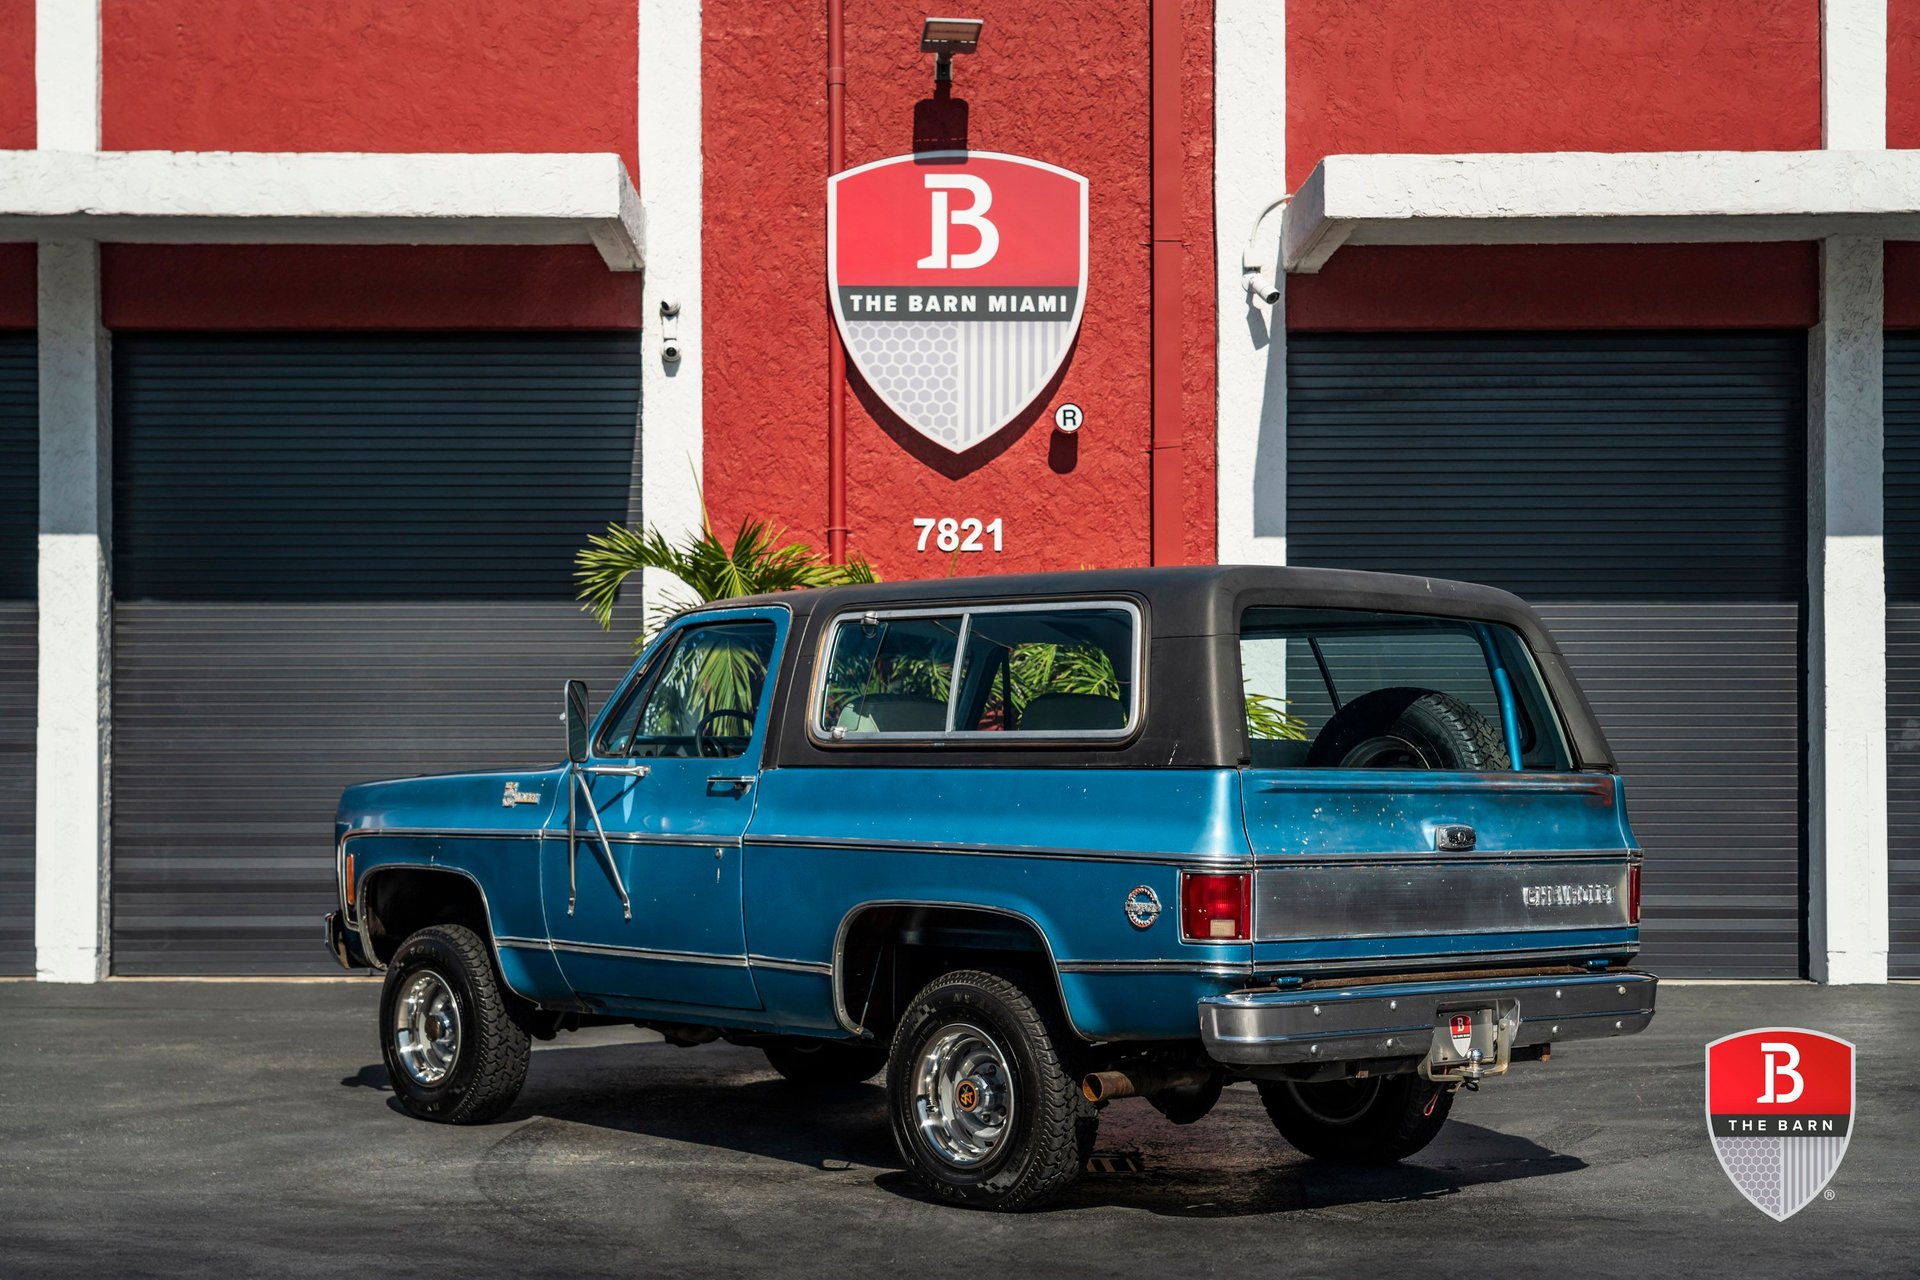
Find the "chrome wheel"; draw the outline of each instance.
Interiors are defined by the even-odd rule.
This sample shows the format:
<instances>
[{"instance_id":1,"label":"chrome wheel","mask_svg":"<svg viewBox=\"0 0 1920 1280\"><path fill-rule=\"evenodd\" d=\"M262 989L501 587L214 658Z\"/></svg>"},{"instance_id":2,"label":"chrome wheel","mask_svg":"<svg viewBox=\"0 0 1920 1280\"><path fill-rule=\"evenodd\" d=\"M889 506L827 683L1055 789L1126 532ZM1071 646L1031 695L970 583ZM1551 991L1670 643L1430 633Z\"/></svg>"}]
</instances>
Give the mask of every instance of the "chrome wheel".
<instances>
[{"instance_id":1,"label":"chrome wheel","mask_svg":"<svg viewBox=\"0 0 1920 1280\"><path fill-rule=\"evenodd\" d=\"M1336 1126L1354 1123L1364 1117L1372 1107L1379 1093L1381 1081L1378 1077L1367 1079L1346 1079L1304 1085L1290 1082L1287 1086L1300 1110L1308 1117L1324 1125Z\"/></svg>"},{"instance_id":2,"label":"chrome wheel","mask_svg":"<svg viewBox=\"0 0 1920 1280\"><path fill-rule=\"evenodd\" d=\"M919 1133L927 1148L947 1164L966 1170L983 1164L998 1152L1010 1134L1016 1105L1007 1054L991 1036L972 1024L954 1023L941 1028L926 1044L915 1066L913 1108Z\"/></svg>"},{"instance_id":3,"label":"chrome wheel","mask_svg":"<svg viewBox=\"0 0 1920 1280\"><path fill-rule=\"evenodd\" d=\"M436 1087L445 1081L458 1059L462 1040L462 1022L452 988L442 976L430 969L418 972L408 983L400 999L394 1003L391 1030L400 1065L415 1082L426 1087Z\"/></svg>"}]
</instances>

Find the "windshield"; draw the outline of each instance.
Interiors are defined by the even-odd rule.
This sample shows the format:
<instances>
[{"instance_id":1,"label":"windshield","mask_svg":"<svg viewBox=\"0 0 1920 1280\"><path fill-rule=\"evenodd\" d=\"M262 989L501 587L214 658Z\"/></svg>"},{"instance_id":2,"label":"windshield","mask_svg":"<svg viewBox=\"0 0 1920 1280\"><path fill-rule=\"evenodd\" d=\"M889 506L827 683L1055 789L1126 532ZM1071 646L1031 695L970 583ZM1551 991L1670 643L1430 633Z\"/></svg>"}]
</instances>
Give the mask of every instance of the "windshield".
<instances>
[{"instance_id":1,"label":"windshield","mask_svg":"<svg viewBox=\"0 0 1920 1280\"><path fill-rule=\"evenodd\" d=\"M1414 615L1306 608L1253 608L1243 615L1240 646L1251 763L1257 767L1438 768L1495 771L1512 769L1511 743L1517 738L1523 769L1553 771L1571 767L1564 733L1526 645L1514 631L1498 624ZM1511 692L1503 708L1502 681Z\"/></svg>"}]
</instances>

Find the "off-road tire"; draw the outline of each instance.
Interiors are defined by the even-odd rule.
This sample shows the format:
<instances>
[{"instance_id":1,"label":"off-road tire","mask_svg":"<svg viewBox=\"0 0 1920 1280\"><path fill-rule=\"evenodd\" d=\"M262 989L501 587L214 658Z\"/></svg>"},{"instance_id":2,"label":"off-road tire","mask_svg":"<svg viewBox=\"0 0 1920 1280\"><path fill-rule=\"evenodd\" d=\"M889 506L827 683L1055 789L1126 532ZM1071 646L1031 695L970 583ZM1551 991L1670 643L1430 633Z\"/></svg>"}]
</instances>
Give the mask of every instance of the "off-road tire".
<instances>
[{"instance_id":1,"label":"off-road tire","mask_svg":"<svg viewBox=\"0 0 1920 1280\"><path fill-rule=\"evenodd\" d=\"M1097 1111L1082 1097L1076 1066L1078 1043L1049 1002L1035 1002L1012 978L980 969L951 972L928 984L909 1004L893 1038L887 1083L890 1121L899 1153L919 1183L941 1201L1008 1212L1031 1209L1058 1195L1076 1179L1092 1151L1098 1123ZM1006 1050L1015 1104L1010 1132L990 1158L977 1167L962 1169L944 1161L924 1142L914 1112L914 1077L924 1048L945 1028L956 1022L971 1023L992 1034Z\"/></svg>"},{"instance_id":2,"label":"off-road tire","mask_svg":"<svg viewBox=\"0 0 1920 1280\"><path fill-rule=\"evenodd\" d=\"M886 1048L866 1043L851 1043L808 1038L796 1038L762 1045L770 1066L790 1083L804 1088L825 1089L851 1087L868 1081L885 1068L887 1060Z\"/></svg>"},{"instance_id":3,"label":"off-road tire","mask_svg":"<svg viewBox=\"0 0 1920 1280\"><path fill-rule=\"evenodd\" d=\"M507 997L497 981L486 944L471 930L461 925L446 924L420 929L401 944L388 968L380 1003L379 1028L383 1057L396 1098L409 1115L448 1124L481 1124L498 1117L513 1104L526 1079L530 1046L528 1033L511 1014ZM460 1048L444 1080L432 1087L423 1086L400 1064L393 1027L394 1006L412 979L424 969L432 969L448 984L462 1022Z\"/></svg>"},{"instance_id":4,"label":"off-road tire","mask_svg":"<svg viewBox=\"0 0 1920 1280\"><path fill-rule=\"evenodd\" d=\"M1388 1165L1409 1157L1428 1145L1447 1121L1454 1095L1412 1073L1359 1081L1336 1081L1320 1084L1262 1081L1257 1088L1270 1118L1282 1136L1301 1153L1323 1161L1365 1165ZM1371 1098L1357 1105L1353 1090L1365 1090Z\"/></svg>"},{"instance_id":5,"label":"off-road tire","mask_svg":"<svg viewBox=\"0 0 1920 1280\"><path fill-rule=\"evenodd\" d=\"M1478 772L1509 770L1509 754L1501 731L1471 705L1448 693L1413 687L1396 687L1371 691L1348 702L1327 721L1307 751L1306 764L1313 767L1361 766L1371 761L1356 758L1376 753L1383 738L1402 743L1414 758L1404 763L1378 764L1374 767L1424 768Z\"/></svg>"}]
</instances>

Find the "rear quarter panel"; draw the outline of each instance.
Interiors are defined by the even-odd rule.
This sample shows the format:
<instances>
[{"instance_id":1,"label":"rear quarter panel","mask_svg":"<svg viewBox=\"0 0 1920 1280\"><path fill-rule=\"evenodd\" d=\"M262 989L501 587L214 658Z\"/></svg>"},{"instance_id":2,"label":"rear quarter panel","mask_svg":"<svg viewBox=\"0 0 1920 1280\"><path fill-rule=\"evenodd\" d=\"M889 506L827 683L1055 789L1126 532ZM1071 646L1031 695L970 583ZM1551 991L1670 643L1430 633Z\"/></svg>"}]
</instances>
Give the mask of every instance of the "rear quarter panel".
<instances>
[{"instance_id":1,"label":"rear quarter panel","mask_svg":"<svg viewBox=\"0 0 1920 1280\"><path fill-rule=\"evenodd\" d=\"M746 847L746 934L767 1009L794 1025L834 1030L829 976L837 934L850 915L870 904L917 903L978 906L1029 920L1041 932L1059 972L1061 993L1074 1028L1088 1039L1191 1038L1197 1034L1196 999L1244 984L1251 952L1246 944L1189 944L1179 940L1178 881L1182 869L1246 868L1249 862L1234 771L1001 768L788 768L765 773ZM1163 907L1159 918L1144 930L1128 922L1127 894L1141 884L1152 889ZM764 968L762 959L817 966L818 972Z\"/></svg>"}]
</instances>

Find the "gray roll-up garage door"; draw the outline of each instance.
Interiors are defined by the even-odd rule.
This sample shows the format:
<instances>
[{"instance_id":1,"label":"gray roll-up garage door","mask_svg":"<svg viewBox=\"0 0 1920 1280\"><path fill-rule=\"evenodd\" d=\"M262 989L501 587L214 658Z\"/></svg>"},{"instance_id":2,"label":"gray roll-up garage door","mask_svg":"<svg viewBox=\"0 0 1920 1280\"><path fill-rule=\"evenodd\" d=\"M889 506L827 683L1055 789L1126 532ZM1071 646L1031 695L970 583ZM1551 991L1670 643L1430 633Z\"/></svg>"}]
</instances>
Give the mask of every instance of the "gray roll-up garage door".
<instances>
[{"instance_id":1,"label":"gray roll-up garage door","mask_svg":"<svg viewBox=\"0 0 1920 1280\"><path fill-rule=\"evenodd\" d=\"M1890 975L1899 978L1920 978L1920 333L1888 332L1885 349L1885 542L1887 606L1889 845Z\"/></svg>"},{"instance_id":2,"label":"gray roll-up garage door","mask_svg":"<svg viewBox=\"0 0 1920 1280\"><path fill-rule=\"evenodd\" d=\"M334 898L332 825L339 789L353 781L460 769L552 763L564 754L557 719L563 678L582 675L604 696L630 657L631 630L605 635L572 601L571 560L587 535L634 514L640 356L637 334L235 335L115 334L113 969L123 974L328 972L318 920Z\"/></svg>"},{"instance_id":3,"label":"gray roll-up garage door","mask_svg":"<svg viewBox=\"0 0 1920 1280\"><path fill-rule=\"evenodd\" d=\"M1431 574L1491 583L1519 592L1542 610L1576 669L1622 764L1634 828L1645 849L1644 962L1671 975L1790 977L1802 973L1803 846L1800 619L1804 576L1804 333L1793 333L1288 334L1287 492L1289 558L1296 563Z\"/></svg>"},{"instance_id":4,"label":"gray roll-up garage door","mask_svg":"<svg viewBox=\"0 0 1920 1280\"><path fill-rule=\"evenodd\" d=\"M34 842L37 655L37 576L38 458L37 353L34 333L0 333L0 975L25 975L34 972Z\"/></svg>"}]
</instances>

